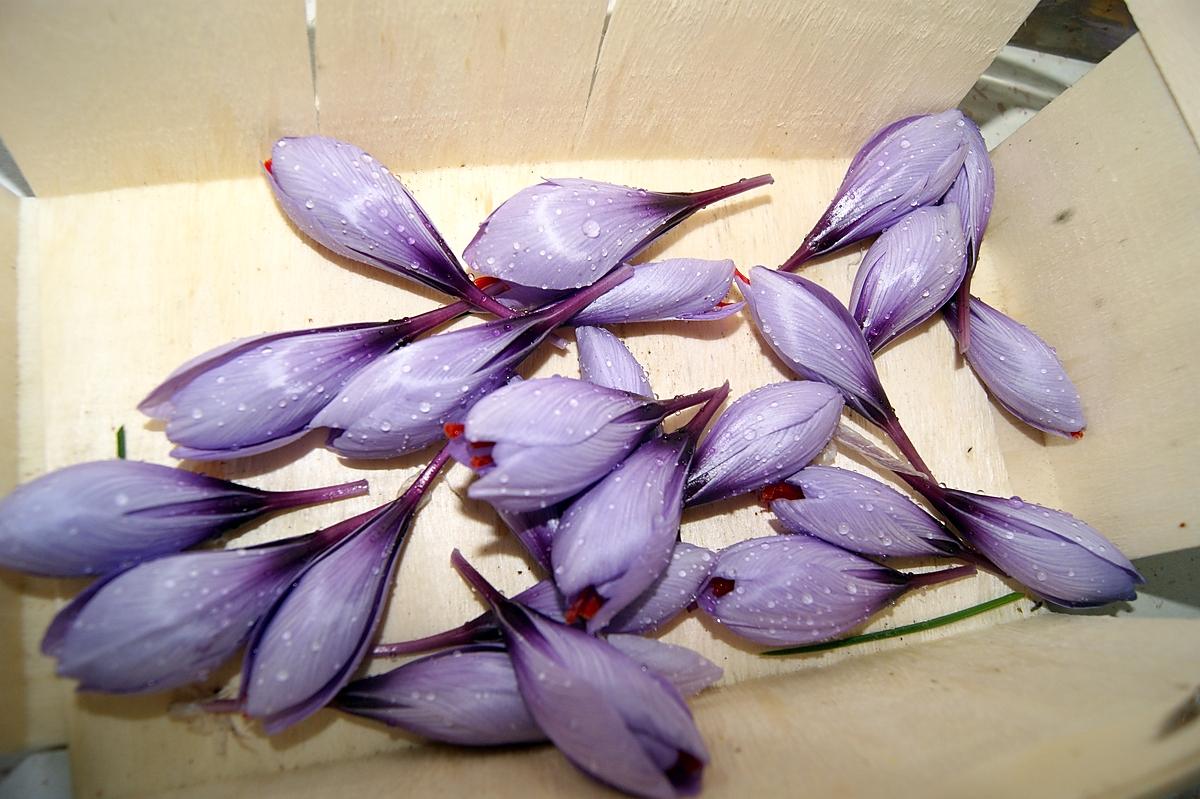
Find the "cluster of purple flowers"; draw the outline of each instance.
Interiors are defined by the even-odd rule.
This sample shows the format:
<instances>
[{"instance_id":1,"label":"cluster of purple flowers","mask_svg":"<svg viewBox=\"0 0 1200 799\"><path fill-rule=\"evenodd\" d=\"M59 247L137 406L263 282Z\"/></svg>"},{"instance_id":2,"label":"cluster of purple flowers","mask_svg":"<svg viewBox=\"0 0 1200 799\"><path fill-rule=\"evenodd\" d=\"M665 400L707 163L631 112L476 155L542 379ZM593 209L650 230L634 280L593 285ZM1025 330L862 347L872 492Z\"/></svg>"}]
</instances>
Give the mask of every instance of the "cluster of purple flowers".
<instances>
[{"instance_id":1,"label":"cluster of purple flowers","mask_svg":"<svg viewBox=\"0 0 1200 799\"><path fill-rule=\"evenodd\" d=\"M735 274L733 262L684 259L629 265L650 243L703 206L772 182L766 175L694 194L660 193L584 180L549 180L520 192L493 211L465 251L465 263L488 278L473 281L414 198L385 167L353 145L317 137L280 140L265 168L281 207L299 229L333 252L423 283L455 300L417 318L254 336L205 353L174 371L139 407L164 426L179 458L226 460L268 451L320 430L327 447L350 459L386 458L443 445L399 498L320 531L252 547L216 547L219 538L265 513L364 492L365 482L274 494L168 467L118 460L70 466L20 487L0 503L0 566L37 574L97 577L51 624L42 647L83 691L158 692L203 679L243 651L238 697L225 702L275 733L328 706L444 742L476 747L550 740L579 770L640 797L668 797L697 792L709 755L683 698L719 680L722 670L694 652L647 637L690 609L757 645L788 646L843 637L907 592L988 569L1017 580L1035 597L1071 607L1129 598L1140 577L1126 558L1095 530L1059 510L947 488L936 481L901 427L875 369L872 354L941 309L975 370L1002 406L1041 430L1075 436L1084 428L1078 397L1052 350L1035 335L969 294L968 286L991 205L993 177L981 136L970 122L954 111L902 120L879 131L855 158L836 199L781 272L755 267L740 289L759 333L801 379L762 386L724 406L728 384L669 399L655 398L647 371L604 325L655 320L716 320L738 312L744 303L725 301ZM454 629L412 641L378 645L377 631L411 521L440 471L454 461L476 472L468 494L491 504L545 577L511 599L501 595L456 552L452 564L484 600L486 612ZM896 474L933 507L939 520L892 486L844 469L818 465L848 407L888 433L910 462ZM679 539L687 507L758 493L784 531L712 551ZM786 273L810 259L877 233L857 276L848 308L812 281ZM574 326L581 378L518 378L520 363L564 325ZM938 558L963 564L917 574L893 568L904 558ZM398 668L363 678L368 659L416 655ZM475 312L497 318L441 334L435 329ZM687 422L671 427L668 418L691 408Z\"/></svg>"}]
</instances>

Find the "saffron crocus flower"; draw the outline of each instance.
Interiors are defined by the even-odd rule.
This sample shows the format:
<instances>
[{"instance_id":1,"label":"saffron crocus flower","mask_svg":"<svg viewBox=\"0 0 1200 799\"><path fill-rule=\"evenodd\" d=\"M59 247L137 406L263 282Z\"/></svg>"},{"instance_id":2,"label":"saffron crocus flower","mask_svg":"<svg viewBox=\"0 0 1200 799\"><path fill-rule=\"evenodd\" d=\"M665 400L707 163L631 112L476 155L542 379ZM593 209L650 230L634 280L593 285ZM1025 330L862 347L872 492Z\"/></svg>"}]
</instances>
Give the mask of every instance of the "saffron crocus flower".
<instances>
[{"instance_id":1,"label":"saffron crocus flower","mask_svg":"<svg viewBox=\"0 0 1200 799\"><path fill-rule=\"evenodd\" d=\"M236 653L257 622L312 559L348 534L372 514L364 514L311 535L244 549L197 551L158 558L99 579L57 614L43 639L42 652L57 659L57 674L79 680L81 690L126 693L159 691L202 680Z\"/></svg>"},{"instance_id":2,"label":"saffron crocus flower","mask_svg":"<svg viewBox=\"0 0 1200 799\"><path fill-rule=\"evenodd\" d=\"M734 402L718 418L698 449L688 477L687 500L690 506L748 493L786 478L803 468L826 447L838 425L844 403L838 390L824 383L810 381L776 383L753 390Z\"/></svg>"},{"instance_id":3,"label":"saffron crocus flower","mask_svg":"<svg viewBox=\"0 0 1200 799\"><path fill-rule=\"evenodd\" d=\"M113 460L83 463L57 470L18 487L0 502L0 567L47 576L82 576L102 574L124 568L141 561L179 551L232 530L270 512L359 495L367 491L366 481L308 490L280 492L264 491L175 468L135 461Z\"/></svg>"},{"instance_id":4,"label":"saffron crocus flower","mask_svg":"<svg viewBox=\"0 0 1200 799\"><path fill-rule=\"evenodd\" d=\"M654 396L646 371L620 339L602 327L576 327L576 338L581 379L596 385L647 397Z\"/></svg>"},{"instance_id":5,"label":"saffron crocus flower","mask_svg":"<svg viewBox=\"0 0 1200 799\"><path fill-rule=\"evenodd\" d=\"M883 232L871 246L858 269L849 304L850 309L872 351L877 352L891 341L929 318L953 296L963 278L967 267L965 243L956 205L943 205L917 209Z\"/></svg>"},{"instance_id":6,"label":"saffron crocus flower","mask_svg":"<svg viewBox=\"0 0 1200 799\"><path fill-rule=\"evenodd\" d=\"M916 475L900 475L950 521L967 544L984 555L1001 570L1021 583L1033 594L1053 604L1069 607L1087 607L1136 598L1135 586L1145 581L1137 570L1115 545L1086 523L1065 512L1048 508L1013 497L1007 499L946 488Z\"/></svg>"},{"instance_id":7,"label":"saffron crocus flower","mask_svg":"<svg viewBox=\"0 0 1200 799\"><path fill-rule=\"evenodd\" d=\"M870 349L856 321L832 293L808 279L760 267L752 269L750 281L742 283L742 292L748 303L753 322L770 347L802 378L826 383L840 390L847 406L884 430L917 469L930 473L902 427L880 381Z\"/></svg>"},{"instance_id":8,"label":"saffron crocus flower","mask_svg":"<svg viewBox=\"0 0 1200 799\"><path fill-rule=\"evenodd\" d=\"M773 182L768 174L725 186L693 193L662 193L582 179L554 179L526 188L504 202L486 219L463 254L472 269L513 283L543 289L571 289L591 284L704 206Z\"/></svg>"},{"instance_id":9,"label":"saffron crocus flower","mask_svg":"<svg viewBox=\"0 0 1200 799\"><path fill-rule=\"evenodd\" d=\"M501 626L521 694L532 717L547 736L573 764L592 777L621 790L641 796L665 799L698 792L708 753L681 695L669 682L603 640L545 618L505 599L455 551L454 565L491 606Z\"/></svg>"},{"instance_id":10,"label":"saffron crocus flower","mask_svg":"<svg viewBox=\"0 0 1200 799\"><path fill-rule=\"evenodd\" d=\"M513 313L486 294L471 281L433 223L400 181L384 166L353 144L318 136L280 139L273 148L271 161L266 162L266 172L280 206L296 226L320 244L338 254L431 287L503 317Z\"/></svg>"},{"instance_id":11,"label":"saffron crocus flower","mask_svg":"<svg viewBox=\"0 0 1200 799\"><path fill-rule=\"evenodd\" d=\"M919 574L904 573L885 567L815 537L786 535L746 540L720 551L710 579L696 600L701 610L739 636L763 645L796 645L832 639L853 630L910 590L975 573L972 565Z\"/></svg>"},{"instance_id":12,"label":"saffron crocus flower","mask_svg":"<svg viewBox=\"0 0 1200 799\"><path fill-rule=\"evenodd\" d=\"M784 271L795 271L812 258L835 250L880 232L917 207L936 203L948 190L963 166L968 148L966 119L959 110L952 109L941 113L902 119L877 131L855 156L833 201L798 249L780 268Z\"/></svg>"},{"instance_id":13,"label":"saffron crocus flower","mask_svg":"<svg viewBox=\"0 0 1200 799\"><path fill-rule=\"evenodd\" d=\"M377 510L372 516L306 566L255 629L243 667L241 687L241 708L247 715L261 719L267 733L275 733L318 711L347 684L368 652L392 584L401 548L419 503L449 456L444 449L421 473L398 499Z\"/></svg>"},{"instance_id":14,"label":"saffron crocus flower","mask_svg":"<svg viewBox=\"0 0 1200 799\"><path fill-rule=\"evenodd\" d=\"M964 549L944 526L900 492L888 485L848 470L833 467L809 466L791 477L786 484L794 490L788 498L776 499L769 504L771 509L787 532L814 536L858 554L880 557L942 557L960 555Z\"/></svg>"},{"instance_id":15,"label":"saffron crocus flower","mask_svg":"<svg viewBox=\"0 0 1200 799\"><path fill-rule=\"evenodd\" d=\"M995 181L994 172L982 133L974 122L967 118L964 126L967 142L967 150L963 167L943 200L944 205L954 204L958 209L962 226L967 242L967 269L958 292L959 306L962 310L955 323L960 351L965 353L969 348L969 320L965 304L970 294L971 279L978 259L981 242L989 220L995 191Z\"/></svg>"},{"instance_id":16,"label":"saffron crocus flower","mask_svg":"<svg viewBox=\"0 0 1200 799\"><path fill-rule=\"evenodd\" d=\"M1067 374L1054 349L1029 329L975 297L970 297L971 347L965 351L965 358L993 398L1018 419L1041 431L1062 437L1082 438L1086 424L1079 393ZM957 336L956 322L958 309L957 300L947 305L944 314L946 322Z\"/></svg>"},{"instance_id":17,"label":"saffron crocus flower","mask_svg":"<svg viewBox=\"0 0 1200 799\"><path fill-rule=\"evenodd\" d=\"M465 303L456 303L407 320L332 327L265 335L243 339L207 352L180 367L140 403L139 409L151 417L166 422L166 435L176 445L172 456L197 460L217 460L249 456L283 446L306 434L314 417L342 390L351 378L381 356L469 310Z\"/></svg>"},{"instance_id":18,"label":"saffron crocus flower","mask_svg":"<svg viewBox=\"0 0 1200 799\"><path fill-rule=\"evenodd\" d=\"M563 515L553 541L551 553L554 580L569 604L566 620L571 623L580 618L586 620L589 633L603 630L612 619L645 592L669 565L679 530L685 482L698 435L728 393L727 385L709 399L707 403L683 429L647 441L591 489L572 504Z\"/></svg>"},{"instance_id":19,"label":"saffron crocus flower","mask_svg":"<svg viewBox=\"0 0 1200 799\"><path fill-rule=\"evenodd\" d=\"M526 511L546 507L572 497L605 476L633 450L645 436L670 413L705 401L716 392L707 391L662 402L574 379L555 377L517 382L494 391L471 408L462 434L472 446L492 445L483 458L481 477L468 488L471 498L487 500L504 511Z\"/></svg>"},{"instance_id":20,"label":"saffron crocus flower","mask_svg":"<svg viewBox=\"0 0 1200 799\"><path fill-rule=\"evenodd\" d=\"M510 380L519 364L559 326L597 297L629 277L630 269L623 268L556 305L518 319L501 320L427 338L381 357L350 379L335 399L317 414L311 425L332 429L327 446L346 457L385 458L424 448L442 437L446 424L460 424L473 403Z\"/></svg>"}]
</instances>

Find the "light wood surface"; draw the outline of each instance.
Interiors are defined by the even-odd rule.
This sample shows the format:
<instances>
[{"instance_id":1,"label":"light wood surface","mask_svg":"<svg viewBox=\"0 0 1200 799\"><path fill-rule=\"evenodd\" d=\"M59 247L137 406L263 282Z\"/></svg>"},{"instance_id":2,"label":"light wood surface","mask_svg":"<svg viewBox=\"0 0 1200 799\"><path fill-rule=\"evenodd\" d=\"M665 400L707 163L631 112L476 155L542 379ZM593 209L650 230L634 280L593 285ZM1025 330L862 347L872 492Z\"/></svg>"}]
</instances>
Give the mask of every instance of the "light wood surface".
<instances>
[{"instance_id":1,"label":"light wood surface","mask_svg":"<svg viewBox=\"0 0 1200 799\"><path fill-rule=\"evenodd\" d=\"M1190 129L1193 138L1200 140L1200 89L1195 78L1200 72L1200 50L1196 46L1196 36L1200 29L1200 4L1187 0L1131 0L1128 4L1138 27L1145 39L1160 71Z\"/></svg>"}]
</instances>

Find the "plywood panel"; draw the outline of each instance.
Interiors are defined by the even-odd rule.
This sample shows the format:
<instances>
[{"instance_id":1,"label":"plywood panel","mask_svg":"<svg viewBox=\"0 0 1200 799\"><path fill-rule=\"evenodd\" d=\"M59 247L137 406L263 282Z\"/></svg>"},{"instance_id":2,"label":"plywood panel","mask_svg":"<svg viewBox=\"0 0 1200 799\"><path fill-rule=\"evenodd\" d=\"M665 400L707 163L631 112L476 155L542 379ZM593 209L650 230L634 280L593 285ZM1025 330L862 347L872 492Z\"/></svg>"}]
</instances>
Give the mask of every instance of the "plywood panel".
<instances>
[{"instance_id":1,"label":"plywood panel","mask_svg":"<svg viewBox=\"0 0 1200 799\"><path fill-rule=\"evenodd\" d=\"M580 127L605 20L607 0L442 0L438 2L398 3L375 0L341 0L319 3L316 28L317 88L320 100L320 127L324 134L346 139L403 169L563 156Z\"/></svg>"},{"instance_id":2,"label":"plywood panel","mask_svg":"<svg viewBox=\"0 0 1200 799\"><path fill-rule=\"evenodd\" d=\"M1195 78L1200 72L1200 53L1194 44L1200 33L1200 4L1186 0L1130 0L1130 9L1159 69L1191 131L1193 138L1200 139L1200 87L1196 86Z\"/></svg>"},{"instance_id":3,"label":"plywood panel","mask_svg":"<svg viewBox=\"0 0 1200 799\"><path fill-rule=\"evenodd\" d=\"M847 156L876 128L896 118L956 106L1034 6L1031 0L970 4L951 0L837 4L816 0L740 0L718 3L704 0L618 0L601 52L581 139L581 153L673 157L771 156L782 157Z\"/></svg>"},{"instance_id":4,"label":"plywood panel","mask_svg":"<svg viewBox=\"0 0 1200 799\"><path fill-rule=\"evenodd\" d=\"M0 4L0 133L36 195L52 195L127 186L253 174L274 137L285 131L312 131L315 121L303 0L269 0L247 3L236 0L165 0L148 4L134 0L60 0L40 2L19 1Z\"/></svg>"},{"instance_id":5,"label":"plywood panel","mask_svg":"<svg viewBox=\"0 0 1200 799\"><path fill-rule=\"evenodd\" d=\"M1023 479L1022 452L1036 459L1049 456L1063 505L1084 515L1134 556L1200 544L1192 497L1200 464L1200 427L1193 395L1200 369L1188 346L1200 292L1193 275L1200 246L1200 193L1200 159L1194 142L1140 36L1134 37L996 150L997 196L991 224L985 240L980 273L1003 285L1010 311L1056 345L1082 394L1090 425L1083 441L1070 444L1053 440L1043 449L1034 442L1009 451L1015 488L1032 493L1041 487L1036 469Z\"/></svg>"}]
</instances>

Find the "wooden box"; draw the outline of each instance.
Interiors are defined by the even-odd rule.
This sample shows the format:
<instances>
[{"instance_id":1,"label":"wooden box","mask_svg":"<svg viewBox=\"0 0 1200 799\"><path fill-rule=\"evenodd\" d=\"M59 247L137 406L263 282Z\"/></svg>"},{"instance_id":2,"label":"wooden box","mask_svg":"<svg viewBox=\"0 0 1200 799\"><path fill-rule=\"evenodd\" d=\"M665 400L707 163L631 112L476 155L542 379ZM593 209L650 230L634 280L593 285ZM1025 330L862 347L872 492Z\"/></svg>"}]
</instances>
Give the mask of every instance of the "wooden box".
<instances>
[{"instance_id":1,"label":"wooden box","mask_svg":"<svg viewBox=\"0 0 1200 799\"><path fill-rule=\"evenodd\" d=\"M742 266L781 263L821 212L858 144L887 120L956 105L1031 9L1034 0L615 0L320 0L310 38L303 0L11 0L0 5L0 132L37 198L0 197L0 488L77 461L112 457L114 429L127 427L130 457L169 463L167 439L134 410L138 399L180 361L232 338L266 331L394 317L434 307L439 297L326 253L298 236L276 207L258 168L276 136L319 132L356 142L399 173L459 252L489 210L541 176L579 175L666 190L694 189L771 171L776 185L693 217L648 253L733 258ZM1189 0L1141 0L1132 7L1142 31L996 149L997 198L976 281L977 291L1054 342L1082 393L1091 424L1083 442L1046 441L994 410L939 323L928 325L881 356L882 378L913 438L940 477L953 486L1021 496L1082 515L1135 558L1195 546L1199 424L1193 331L1200 246L1200 108L1197 6ZM666 637L697 648L726 668L726 680L693 703L713 755L705 796L1123 796L1162 793L1200 774L1200 725L1161 736L1162 723L1200 681L1200 621L1050 614L1021 602L955 627L801 659L765 659L688 618ZM548 747L478 753L427 745L325 711L275 740L238 721L167 717L171 697L75 696L36 649L49 615L78 585L3 576L0 590L0 752L69 743L76 792L84 797L339 796L365 791L412 796L605 796ZM383 637L429 634L477 613L479 604L448 568L448 551L458 545L507 591L532 582L530 568L484 506L464 501L465 472L454 470L419 517L402 563ZM663 397L730 379L736 395L782 376L742 317L718 324L629 326L622 331ZM393 496L424 456L357 468L309 444L209 469L265 488L314 485L358 471L372 479L373 496L272 519L243 537L252 542L315 528ZM889 627L971 605L1010 590L999 579L983 576L905 600L871 626ZM768 518L747 500L685 516L684 539L714 547L770 531ZM861 248L806 272L846 298ZM537 373L574 373L573 353L550 351L535 364Z\"/></svg>"}]
</instances>

